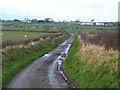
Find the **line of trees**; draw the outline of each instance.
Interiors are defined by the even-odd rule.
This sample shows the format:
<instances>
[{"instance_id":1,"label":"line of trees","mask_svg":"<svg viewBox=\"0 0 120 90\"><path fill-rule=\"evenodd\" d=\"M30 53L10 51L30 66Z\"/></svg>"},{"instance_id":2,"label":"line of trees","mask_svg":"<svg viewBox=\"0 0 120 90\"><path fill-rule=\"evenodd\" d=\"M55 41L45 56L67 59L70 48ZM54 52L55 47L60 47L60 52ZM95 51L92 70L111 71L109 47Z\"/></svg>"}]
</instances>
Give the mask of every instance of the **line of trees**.
<instances>
[{"instance_id":1,"label":"line of trees","mask_svg":"<svg viewBox=\"0 0 120 90\"><path fill-rule=\"evenodd\" d=\"M34 19L30 20L29 18L25 18L24 20L15 19L12 21L16 22L20 22L31 23L51 23L56 22L51 18L45 18L44 20L40 20Z\"/></svg>"}]
</instances>

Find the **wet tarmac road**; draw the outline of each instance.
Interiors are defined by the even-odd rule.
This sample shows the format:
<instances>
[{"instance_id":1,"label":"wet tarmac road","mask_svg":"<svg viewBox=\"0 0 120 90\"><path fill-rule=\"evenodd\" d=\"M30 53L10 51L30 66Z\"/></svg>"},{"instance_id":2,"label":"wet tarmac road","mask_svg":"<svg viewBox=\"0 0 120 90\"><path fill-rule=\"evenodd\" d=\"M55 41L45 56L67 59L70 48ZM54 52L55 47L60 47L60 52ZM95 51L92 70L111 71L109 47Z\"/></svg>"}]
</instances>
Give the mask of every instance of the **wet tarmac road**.
<instances>
[{"instance_id":1,"label":"wet tarmac road","mask_svg":"<svg viewBox=\"0 0 120 90\"><path fill-rule=\"evenodd\" d=\"M65 58L68 52L68 51L72 44L74 37L74 35L71 35L71 37L69 39L65 41L53 50L47 54L46 54L42 57L35 61L31 64L26 67L26 68L16 75L10 83L9 83L7 88L68 88L70 87L68 83L67 84L67 79L64 74L61 67L62 62Z\"/></svg>"}]
</instances>

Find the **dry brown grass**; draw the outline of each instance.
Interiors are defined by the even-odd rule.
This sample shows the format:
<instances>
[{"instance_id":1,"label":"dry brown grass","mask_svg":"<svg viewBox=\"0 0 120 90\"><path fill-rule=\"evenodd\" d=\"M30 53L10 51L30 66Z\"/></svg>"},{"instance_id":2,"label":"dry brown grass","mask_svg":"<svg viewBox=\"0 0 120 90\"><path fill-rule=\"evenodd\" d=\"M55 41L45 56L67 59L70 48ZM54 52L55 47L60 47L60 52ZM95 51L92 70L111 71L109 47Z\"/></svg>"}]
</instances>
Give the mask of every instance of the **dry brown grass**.
<instances>
[{"instance_id":1,"label":"dry brown grass","mask_svg":"<svg viewBox=\"0 0 120 90\"><path fill-rule=\"evenodd\" d=\"M117 69L117 68L118 62L117 64L118 60L117 62L118 58L118 54L119 55L118 51L115 51L111 49L109 50L105 50L104 46L100 46L88 44L84 46L79 50L80 57L81 55L81 60L85 60L89 63L93 64L97 64L103 66L108 66L108 65L112 68ZM110 63L112 64L109 64Z\"/></svg>"},{"instance_id":2,"label":"dry brown grass","mask_svg":"<svg viewBox=\"0 0 120 90\"><path fill-rule=\"evenodd\" d=\"M80 36L78 38L79 40L74 43L72 48L71 49L70 54L68 54L68 58L65 61L63 65L64 65L64 68L68 74L71 78L76 84L77 85L82 88L118 88L118 58L119 52L112 49L105 49L105 47L104 46L100 46L89 44L83 42Z\"/></svg>"},{"instance_id":3,"label":"dry brown grass","mask_svg":"<svg viewBox=\"0 0 120 90\"><path fill-rule=\"evenodd\" d=\"M100 46L91 44L84 44L84 43L81 39L79 35L79 39L82 44L82 47L79 48L79 53L78 53L80 56L81 60L85 61L90 64L93 65L93 69L90 71L94 71L93 72L97 70L95 69L99 66L101 66L102 69L102 67L106 67L109 69L109 73L112 74L113 71L118 72L118 58L119 52L116 50L111 49L107 50L106 50L104 46Z\"/></svg>"}]
</instances>

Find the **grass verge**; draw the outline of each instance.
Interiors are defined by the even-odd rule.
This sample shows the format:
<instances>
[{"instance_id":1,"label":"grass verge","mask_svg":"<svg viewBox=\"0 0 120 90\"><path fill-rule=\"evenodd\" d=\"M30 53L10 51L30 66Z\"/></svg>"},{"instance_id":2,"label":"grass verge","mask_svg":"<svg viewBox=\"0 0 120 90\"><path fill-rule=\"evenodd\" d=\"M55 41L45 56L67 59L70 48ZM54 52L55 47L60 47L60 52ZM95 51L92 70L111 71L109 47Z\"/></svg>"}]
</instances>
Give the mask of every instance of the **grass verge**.
<instances>
[{"instance_id":1,"label":"grass verge","mask_svg":"<svg viewBox=\"0 0 120 90\"><path fill-rule=\"evenodd\" d=\"M5 87L8 83L15 75L29 64L36 60L38 58L42 56L46 53L50 51L55 48L58 44L62 43L63 41L69 37L69 35L65 35L64 37L61 37L57 39L53 39L52 41L48 40L43 41L35 45L30 47L31 48L19 48L8 50L3 53L2 54L3 56L2 61L3 59L2 72L2 87Z\"/></svg>"},{"instance_id":2,"label":"grass verge","mask_svg":"<svg viewBox=\"0 0 120 90\"><path fill-rule=\"evenodd\" d=\"M94 45L91 45L83 46L83 42L79 40L76 38L71 49L70 50L66 59L63 64L63 68L69 79L70 78L76 85L77 86L81 88L118 88L118 52L116 51L110 50L106 50L102 47Z\"/></svg>"}]
</instances>

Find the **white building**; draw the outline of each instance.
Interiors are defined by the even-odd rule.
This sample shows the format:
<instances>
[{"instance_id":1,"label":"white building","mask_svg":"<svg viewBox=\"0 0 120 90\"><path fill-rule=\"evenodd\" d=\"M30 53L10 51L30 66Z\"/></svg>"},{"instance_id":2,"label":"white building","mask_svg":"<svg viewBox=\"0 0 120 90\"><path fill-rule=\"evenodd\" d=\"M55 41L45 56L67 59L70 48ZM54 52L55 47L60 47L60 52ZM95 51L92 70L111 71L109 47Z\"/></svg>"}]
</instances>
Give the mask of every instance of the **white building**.
<instances>
[{"instance_id":1,"label":"white building","mask_svg":"<svg viewBox=\"0 0 120 90\"><path fill-rule=\"evenodd\" d=\"M30 23L31 23L31 20L27 18L23 19L25 20L21 20L21 22Z\"/></svg>"}]
</instances>

